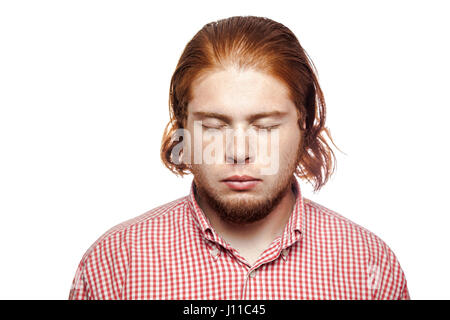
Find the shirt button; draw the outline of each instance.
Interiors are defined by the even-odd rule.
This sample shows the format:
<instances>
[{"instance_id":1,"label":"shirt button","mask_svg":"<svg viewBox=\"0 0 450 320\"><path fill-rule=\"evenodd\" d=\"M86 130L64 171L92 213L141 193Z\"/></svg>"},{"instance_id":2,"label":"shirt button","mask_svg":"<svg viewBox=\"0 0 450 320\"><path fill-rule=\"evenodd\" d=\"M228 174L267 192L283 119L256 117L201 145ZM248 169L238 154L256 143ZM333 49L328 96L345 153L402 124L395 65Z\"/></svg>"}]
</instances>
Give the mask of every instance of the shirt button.
<instances>
[{"instance_id":1,"label":"shirt button","mask_svg":"<svg viewBox=\"0 0 450 320\"><path fill-rule=\"evenodd\" d=\"M256 270L252 270L249 274L249 276L250 278L254 278L256 275Z\"/></svg>"},{"instance_id":2,"label":"shirt button","mask_svg":"<svg viewBox=\"0 0 450 320\"><path fill-rule=\"evenodd\" d=\"M219 252L217 248L215 246L210 252L213 257L216 258L218 256Z\"/></svg>"},{"instance_id":3,"label":"shirt button","mask_svg":"<svg viewBox=\"0 0 450 320\"><path fill-rule=\"evenodd\" d=\"M281 253L283 260L286 260L287 259L288 251L287 249L283 249L281 252Z\"/></svg>"}]
</instances>

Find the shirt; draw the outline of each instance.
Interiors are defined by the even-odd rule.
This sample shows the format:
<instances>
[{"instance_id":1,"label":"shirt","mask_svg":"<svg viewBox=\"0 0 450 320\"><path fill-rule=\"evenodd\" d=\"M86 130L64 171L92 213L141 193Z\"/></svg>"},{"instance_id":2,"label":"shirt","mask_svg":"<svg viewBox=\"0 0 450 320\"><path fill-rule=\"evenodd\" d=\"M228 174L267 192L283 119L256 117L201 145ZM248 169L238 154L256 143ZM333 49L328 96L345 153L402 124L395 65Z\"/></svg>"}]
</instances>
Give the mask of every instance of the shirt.
<instances>
[{"instance_id":1,"label":"shirt","mask_svg":"<svg viewBox=\"0 0 450 320\"><path fill-rule=\"evenodd\" d=\"M311 200L303 197L296 177L291 185L297 199L282 235L276 238L252 266L214 230L195 198L195 185L192 181L189 195L157 207L137 217L119 224L106 232L87 250L78 266L68 299L156 299L160 300L191 299L215 300L262 299L410 299L405 276L395 255L384 241L371 232L337 213Z\"/></svg>"}]
</instances>

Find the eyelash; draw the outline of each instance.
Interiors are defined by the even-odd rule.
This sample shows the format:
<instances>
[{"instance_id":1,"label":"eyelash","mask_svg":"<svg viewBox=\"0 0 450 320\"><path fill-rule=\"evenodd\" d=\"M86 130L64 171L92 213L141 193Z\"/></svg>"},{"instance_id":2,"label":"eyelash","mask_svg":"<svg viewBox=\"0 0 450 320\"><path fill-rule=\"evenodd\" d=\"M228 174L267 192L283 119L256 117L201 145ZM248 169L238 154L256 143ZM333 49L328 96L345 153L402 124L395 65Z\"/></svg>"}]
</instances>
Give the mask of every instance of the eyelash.
<instances>
[{"instance_id":1,"label":"eyelash","mask_svg":"<svg viewBox=\"0 0 450 320\"><path fill-rule=\"evenodd\" d=\"M208 129L221 129L225 127L227 125L215 126L217 127L212 126L208 126L202 125L203 128Z\"/></svg>"}]
</instances>

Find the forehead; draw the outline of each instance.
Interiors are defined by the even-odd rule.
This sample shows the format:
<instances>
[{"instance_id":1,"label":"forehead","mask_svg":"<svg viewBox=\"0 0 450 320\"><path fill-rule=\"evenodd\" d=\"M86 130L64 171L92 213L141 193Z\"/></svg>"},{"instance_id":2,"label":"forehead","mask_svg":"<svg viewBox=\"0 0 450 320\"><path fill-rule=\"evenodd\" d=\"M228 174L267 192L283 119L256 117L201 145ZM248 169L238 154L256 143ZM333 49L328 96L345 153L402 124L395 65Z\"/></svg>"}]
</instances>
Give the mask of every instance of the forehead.
<instances>
[{"instance_id":1,"label":"forehead","mask_svg":"<svg viewBox=\"0 0 450 320\"><path fill-rule=\"evenodd\" d=\"M272 76L255 70L238 70L234 68L228 68L228 69L209 72L194 81L191 87L192 98L188 106L188 115L197 112L219 112L234 117L247 117L252 114L277 110L282 112L295 113L295 106L289 96L289 89L283 82Z\"/></svg>"}]
</instances>

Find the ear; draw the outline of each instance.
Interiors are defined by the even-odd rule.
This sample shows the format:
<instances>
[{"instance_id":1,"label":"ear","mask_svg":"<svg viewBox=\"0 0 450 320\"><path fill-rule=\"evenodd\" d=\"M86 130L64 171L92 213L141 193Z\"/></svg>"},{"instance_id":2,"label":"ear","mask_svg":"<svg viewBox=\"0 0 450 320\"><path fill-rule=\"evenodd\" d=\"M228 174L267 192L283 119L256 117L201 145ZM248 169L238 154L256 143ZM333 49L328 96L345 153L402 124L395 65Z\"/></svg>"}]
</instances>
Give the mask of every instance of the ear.
<instances>
[{"instance_id":1,"label":"ear","mask_svg":"<svg viewBox=\"0 0 450 320\"><path fill-rule=\"evenodd\" d=\"M306 129L306 121L301 115L300 111L296 108L297 119L299 126L302 131L305 131Z\"/></svg>"},{"instance_id":2,"label":"ear","mask_svg":"<svg viewBox=\"0 0 450 320\"><path fill-rule=\"evenodd\" d=\"M191 138L189 133L183 137L182 147L179 155L180 163L184 164L186 167L191 168L191 160L192 162L191 155Z\"/></svg>"}]
</instances>

